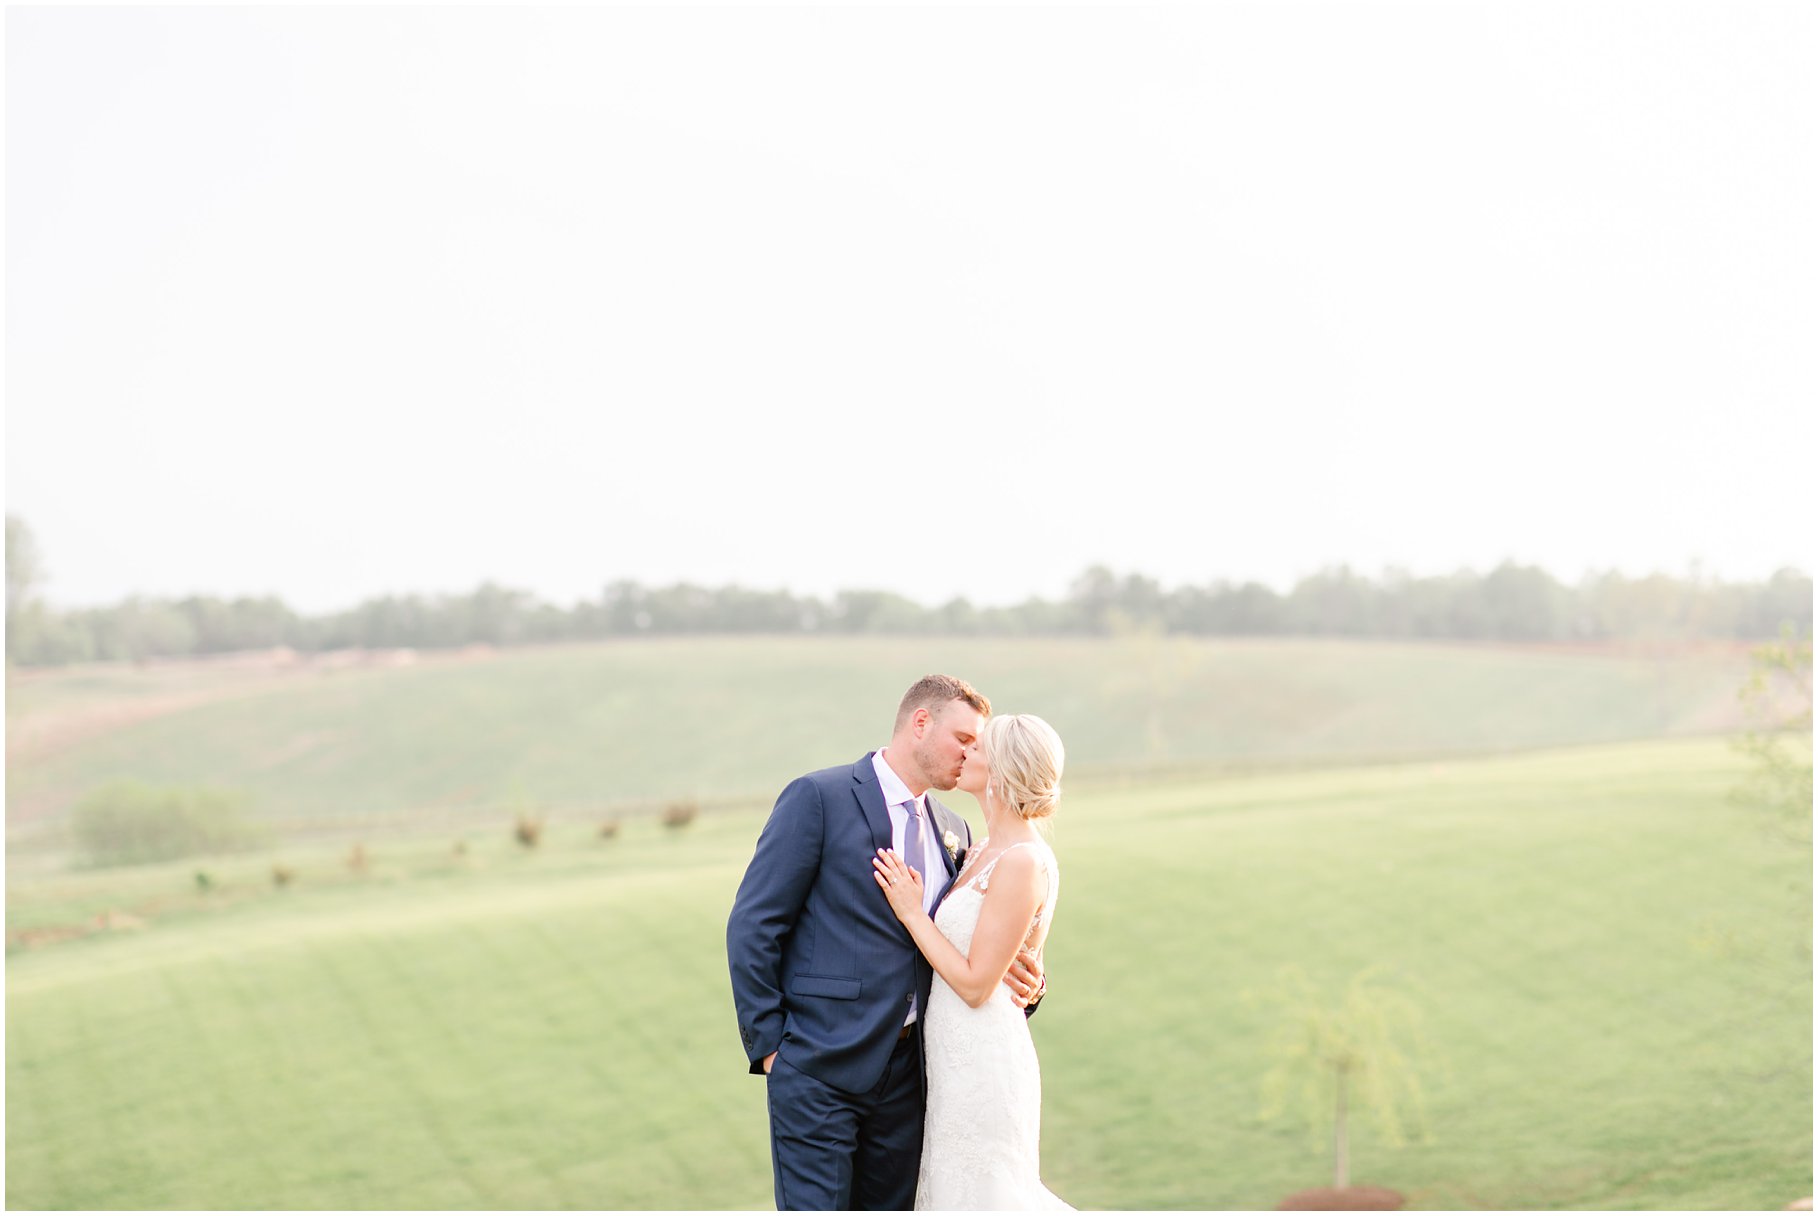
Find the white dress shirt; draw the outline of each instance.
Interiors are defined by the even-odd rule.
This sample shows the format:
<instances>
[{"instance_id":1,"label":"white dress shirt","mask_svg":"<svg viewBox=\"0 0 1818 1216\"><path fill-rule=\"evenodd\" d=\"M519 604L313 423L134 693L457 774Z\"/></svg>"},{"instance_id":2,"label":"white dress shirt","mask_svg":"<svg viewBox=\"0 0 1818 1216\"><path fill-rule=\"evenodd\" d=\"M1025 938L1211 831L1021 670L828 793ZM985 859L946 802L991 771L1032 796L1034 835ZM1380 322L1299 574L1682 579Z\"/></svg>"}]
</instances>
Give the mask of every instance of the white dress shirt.
<instances>
[{"instance_id":1,"label":"white dress shirt","mask_svg":"<svg viewBox=\"0 0 1818 1216\"><path fill-rule=\"evenodd\" d=\"M884 749L880 749L871 756L886 803L892 830L892 846L900 857L906 855L905 842L908 814L905 804L914 801L920 806L923 837L923 855L926 872L922 874L924 910L932 915L939 889L947 879L941 856L944 849L925 796L915 797L885 759Z\"/></svg>"}]
</instances>

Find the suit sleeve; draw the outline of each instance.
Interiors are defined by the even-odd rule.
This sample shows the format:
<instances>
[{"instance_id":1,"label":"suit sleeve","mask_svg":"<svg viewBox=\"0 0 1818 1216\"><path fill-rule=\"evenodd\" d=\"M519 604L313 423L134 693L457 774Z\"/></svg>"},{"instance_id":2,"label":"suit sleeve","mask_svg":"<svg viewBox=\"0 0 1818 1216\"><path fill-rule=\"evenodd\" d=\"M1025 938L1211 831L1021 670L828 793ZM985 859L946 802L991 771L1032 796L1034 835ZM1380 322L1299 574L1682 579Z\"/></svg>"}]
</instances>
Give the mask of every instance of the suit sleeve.
<instances>
[{"instance_id":1,"label":"suit sleeve","mask_svg":"<svg viewBox=\"0 0 1818 1216\"><path fill-rule=\"evenodd\" d=\"M782 792L757 841L756 848L737 893L727 926L727 948L733 993L743 1044L754 1074L763 1074L762 1060L780 1047L784 1026L782 959L784 946L811 891L820 866L823 835L823 811L819 788L808 778L798 778Z\"/></svg>"}]
</instances>

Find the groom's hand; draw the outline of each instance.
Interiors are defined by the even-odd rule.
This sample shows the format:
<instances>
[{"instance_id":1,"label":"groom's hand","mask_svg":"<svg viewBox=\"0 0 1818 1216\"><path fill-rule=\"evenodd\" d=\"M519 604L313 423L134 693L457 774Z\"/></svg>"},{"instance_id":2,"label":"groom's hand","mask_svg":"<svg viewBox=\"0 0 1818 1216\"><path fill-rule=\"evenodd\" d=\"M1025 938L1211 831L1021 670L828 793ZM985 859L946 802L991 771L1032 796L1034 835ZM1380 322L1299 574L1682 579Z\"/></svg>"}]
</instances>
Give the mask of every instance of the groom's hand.
<instances>
[{"instance_id":1,"label":"groom's hand","mask_svg":"<svg viewBox=\"0 0 1818 1216\"><path fill-rule=\"evenodd\" d=\"M765 1074L769 1075L772 1069L773 1064L777 1056L778 1052L772 1052L762 1060L762 1067Z\"/></svg>"},{"instance_id":2,"label":"groom's hand","mask_svg":"<svg viewBox=\"0 0 1818 1216\"><path fill-rule=\"evenodd\" d=\"M1017 1006L1025 1009L1040 998L1045 989L1045 976L1041 960L1026 949L1019 952L1006 975L1004 982L1011 989L1014 1001Z\"/></svg>"}]
</instances>

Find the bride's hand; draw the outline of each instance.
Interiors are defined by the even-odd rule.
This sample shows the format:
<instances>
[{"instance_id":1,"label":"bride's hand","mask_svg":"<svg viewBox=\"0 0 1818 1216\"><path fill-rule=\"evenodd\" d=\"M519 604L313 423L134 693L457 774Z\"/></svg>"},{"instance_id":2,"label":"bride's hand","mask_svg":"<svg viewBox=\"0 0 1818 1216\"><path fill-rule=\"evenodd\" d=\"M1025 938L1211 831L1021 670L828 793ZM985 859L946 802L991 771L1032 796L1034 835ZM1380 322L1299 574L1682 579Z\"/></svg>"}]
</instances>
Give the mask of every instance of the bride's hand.
<instances>
[{"instance_id":1,"label":"bride's hand","mask_svg":"<svg viewBox=\"0 0 1818 1216\"><path fill-rule=\"evenodd\" d=\"M880 849L873 860L875 877L899 919L906 922L911 914L923 910L923 886L921 876L906 865L894 850Z\"/></svg>"}]
</instances>

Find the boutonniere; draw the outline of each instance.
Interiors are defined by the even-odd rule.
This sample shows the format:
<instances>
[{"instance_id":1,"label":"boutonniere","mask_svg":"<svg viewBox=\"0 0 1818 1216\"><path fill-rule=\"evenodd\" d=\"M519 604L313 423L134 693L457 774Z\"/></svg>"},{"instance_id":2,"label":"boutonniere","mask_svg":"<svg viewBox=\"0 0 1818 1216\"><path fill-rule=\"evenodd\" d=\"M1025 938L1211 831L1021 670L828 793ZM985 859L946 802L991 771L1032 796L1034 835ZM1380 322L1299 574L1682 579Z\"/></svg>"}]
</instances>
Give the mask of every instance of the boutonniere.
<instances>
[{"instance_id":1,"label":"boutonniere","mask_svg":"<svg viewBox=\"0 0 1818 1216\"><path fill-rule=\"evenodd\" d=\"M943 834L943 844L951 860L957 865L958 861L960 840L956 833L949 830Z\"/></svg>"}]
</instances>

